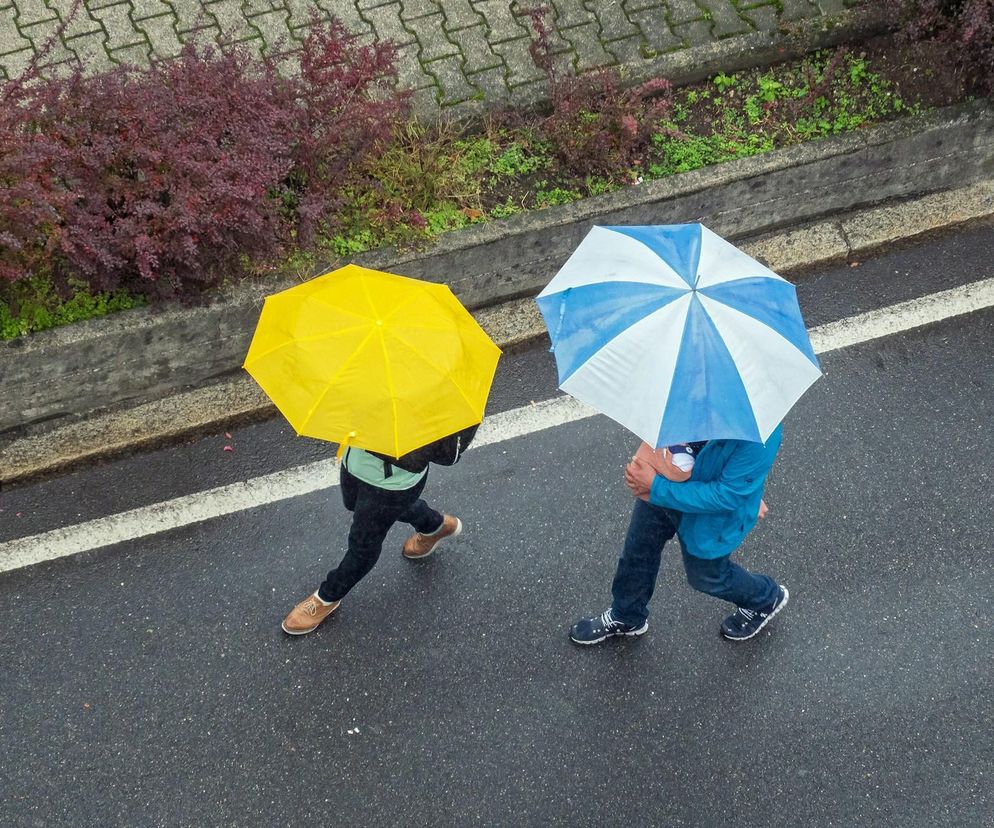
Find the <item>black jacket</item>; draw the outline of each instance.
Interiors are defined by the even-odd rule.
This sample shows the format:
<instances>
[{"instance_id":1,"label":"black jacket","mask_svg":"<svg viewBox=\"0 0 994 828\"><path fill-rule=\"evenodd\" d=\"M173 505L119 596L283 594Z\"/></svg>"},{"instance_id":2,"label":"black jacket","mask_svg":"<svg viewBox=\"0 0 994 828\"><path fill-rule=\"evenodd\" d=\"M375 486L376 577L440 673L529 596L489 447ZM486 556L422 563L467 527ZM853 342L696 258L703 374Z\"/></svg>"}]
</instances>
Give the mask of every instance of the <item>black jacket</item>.
<instances>
[{"instance_id":1,"label":"black jacket","mask_svg":"<svg viewBox=\"0 0 994 828\"><path fill-rule=\"evenodd\" d=\"M413 473L421 472L431 463L450 466L455 464L472 441L480 425L476 424L421 447L400 457L394 457L385 454L370 452L385 462L385 476L391 476L387 466L392 465Z\"/></svg>"}]
</instances>

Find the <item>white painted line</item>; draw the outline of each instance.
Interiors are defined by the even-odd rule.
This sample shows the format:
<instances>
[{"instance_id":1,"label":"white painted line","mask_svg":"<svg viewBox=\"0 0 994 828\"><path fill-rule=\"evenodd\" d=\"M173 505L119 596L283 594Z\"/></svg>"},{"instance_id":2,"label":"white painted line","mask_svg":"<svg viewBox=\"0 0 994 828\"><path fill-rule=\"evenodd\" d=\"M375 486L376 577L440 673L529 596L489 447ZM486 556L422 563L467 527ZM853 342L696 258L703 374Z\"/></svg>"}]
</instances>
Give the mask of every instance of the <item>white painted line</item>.
<instances>
[{"instance_id":1,"label":"white painted line","mask_svg":"<svg viewBox=\"0 0 994 828\"><path fill-rule=\"evenodd\" d=\"M338 461L330 459L185 496L101 518L0 544L0 573L46 561L156 534L196 523L328 489L339 484ZM469 450L593 416L598 412L569 397L560 397L487 417Z\"/></svg>"},{"instance_id":2,"label":"white painted line","mask_svg":"<svg viewBox=\"0 0 994 828\"><path fill-rule=\"evenodd\" d=\"M102 518L0 544L0 573L53 559L140 538L334 487L339 481L337 462L326 460ZM824 353L901 332L994 305L994 279L989 279L824 325L810 331L815 353ZM482 425L470 450L594 416L596 411L570 397L562 396L491 416Z\"/></svg>"},{"instance_id":3,"label":"white painted line","mask_svg":"<svg viewBox=\"0 0 994 828\"><path fill-rule=\"evenodd\" d=\"M994 306L994 279L988 279L890 306L821 326L811 331L811 342L816 353L825 353L905 331L989 307Z\"/></svg>"}]
</instances>

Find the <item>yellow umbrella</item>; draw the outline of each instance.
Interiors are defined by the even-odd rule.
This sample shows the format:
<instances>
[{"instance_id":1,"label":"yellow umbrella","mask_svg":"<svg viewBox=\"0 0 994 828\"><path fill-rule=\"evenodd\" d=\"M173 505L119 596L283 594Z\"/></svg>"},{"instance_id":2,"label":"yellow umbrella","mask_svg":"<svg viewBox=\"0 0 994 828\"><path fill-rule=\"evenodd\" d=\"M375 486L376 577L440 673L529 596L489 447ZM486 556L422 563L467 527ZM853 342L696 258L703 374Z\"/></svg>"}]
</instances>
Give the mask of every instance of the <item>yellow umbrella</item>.
<instances>
[{"instance_id":1,"label":"yellow umbrella","mask_svg":"<svg viewBox=\"0 0 994 828\"><path fill-rule=\"evenodd\" d=\"M481 421L500 351L447 286L349 265L267 297L244 366L301 436L315 437L397 457Z\"/></svg>"}]
</instances>

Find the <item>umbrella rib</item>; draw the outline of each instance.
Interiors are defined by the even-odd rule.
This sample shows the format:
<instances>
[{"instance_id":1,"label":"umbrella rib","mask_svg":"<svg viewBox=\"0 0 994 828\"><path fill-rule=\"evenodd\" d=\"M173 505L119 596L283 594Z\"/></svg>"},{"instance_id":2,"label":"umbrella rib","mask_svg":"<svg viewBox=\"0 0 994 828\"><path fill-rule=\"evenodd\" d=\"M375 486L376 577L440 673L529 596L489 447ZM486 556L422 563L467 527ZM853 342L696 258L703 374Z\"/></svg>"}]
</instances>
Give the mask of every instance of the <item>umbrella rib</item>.
<instances>
[{"instance_id":1,"label":"umbrella rib","mask_svg":"<svg viewBox=\"0 0 994 828\"><path fill-rule=\"evenodd\" d=\"M417 298L417 294L415 294L410 296L402 302L397 305L385 315L381 318L385 321L388 321L398 313L409 305ZM431 293L420 280L411 280L414 281L418 281L418 286L421 292Z\"/></svg>"},{"instance_id":2,"label":"umbrella rib","mask_svg":"<svg viewBox=\"0 0 994 828\"><path fill-rule=\"evenodd\" d=\"M467 397L463 389L439 366L426 357L424 354L404 339L391 331L391 336L398 342L403 345L448 381L459 393L459 394L472 412L472 403Z\"/></svg>"},{"instance_id":3,"label":"umbrella rib","mask_svg":"<svg viewBox=\"0 0 994 828\"><path fill-rule=\"evenodd\" d=\"M340 328L332 331L308 337L302 337L290 339L254 356L251 361L247 360L244 364L245 367L255 363L277 351L290 345L295 345L304 342L315 342L333 338L342 335L361 329L369 325L366 321L365 323L344 328Z\"/></svg>"},{"instance_id":4,"label":"umbrella rib","mask_svg":"<svg viewBox=\"0 0 994 828\"><path fill-rule=\"evenodd\" d=\"M339 367L329 380L325 389L314 403L301 424L301 428L298 430L301 434L318 408L334 385L335 381L340 375L355 359L362 350L373 335L375 331L371 330L345 361Z\"/></svg>"},{"instance_id":5,"label":"umbrella rib","mask_svg":"<svg viewBox=\"0 0 994 828\"><path fill-rule=\"evenodd\" d=\"M389 357L386 348L382 324L382 319L377 311L365 279L363 278L361 283L370 307L378 317L377 326L374 330L378 330L381 349L383 356L385 377L392 411L393 435L394 456L399 456L399 443L396 399ZM398 308L394 308L389 314L395 313ZM405 300L399 307L407 305Z\"/></svg>"}]
</instances>

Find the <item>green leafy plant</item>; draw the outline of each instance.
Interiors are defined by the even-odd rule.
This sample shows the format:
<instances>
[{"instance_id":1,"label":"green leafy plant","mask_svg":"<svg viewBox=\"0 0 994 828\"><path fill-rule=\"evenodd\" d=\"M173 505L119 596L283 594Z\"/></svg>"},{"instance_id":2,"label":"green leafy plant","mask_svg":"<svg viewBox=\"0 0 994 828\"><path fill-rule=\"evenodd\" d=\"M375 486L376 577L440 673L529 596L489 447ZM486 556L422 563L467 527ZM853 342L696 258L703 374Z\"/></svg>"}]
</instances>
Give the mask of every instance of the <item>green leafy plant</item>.
<instances>
[{"instance_id":1,"label":"green leafy plant","mask_svg":"<svg viewBox=\"0 0 994 828\"><path fill-rule=\"evenodd\" d=\"M50 278L45 275L26 278L4 286L0 291L0 340L6 340L64 325L95 318L146 304L144 297L131 295L123 290L108 292L93 292L85 282L77 279L70 279L61 294L55 288Z\"/></svg>"},{"instance_id":2,"label":"green leafy plant","mask_svg":"<svg viewBox=\"0 0 994 828\"><path fill-rule=\"evenodd\" d=\"M737 78L733 75L729 75L722 72L715 76L712 80L712 82L719 92L723 94L729 89L734 87L737 83Z\"/></svg>"}]
</instances>

